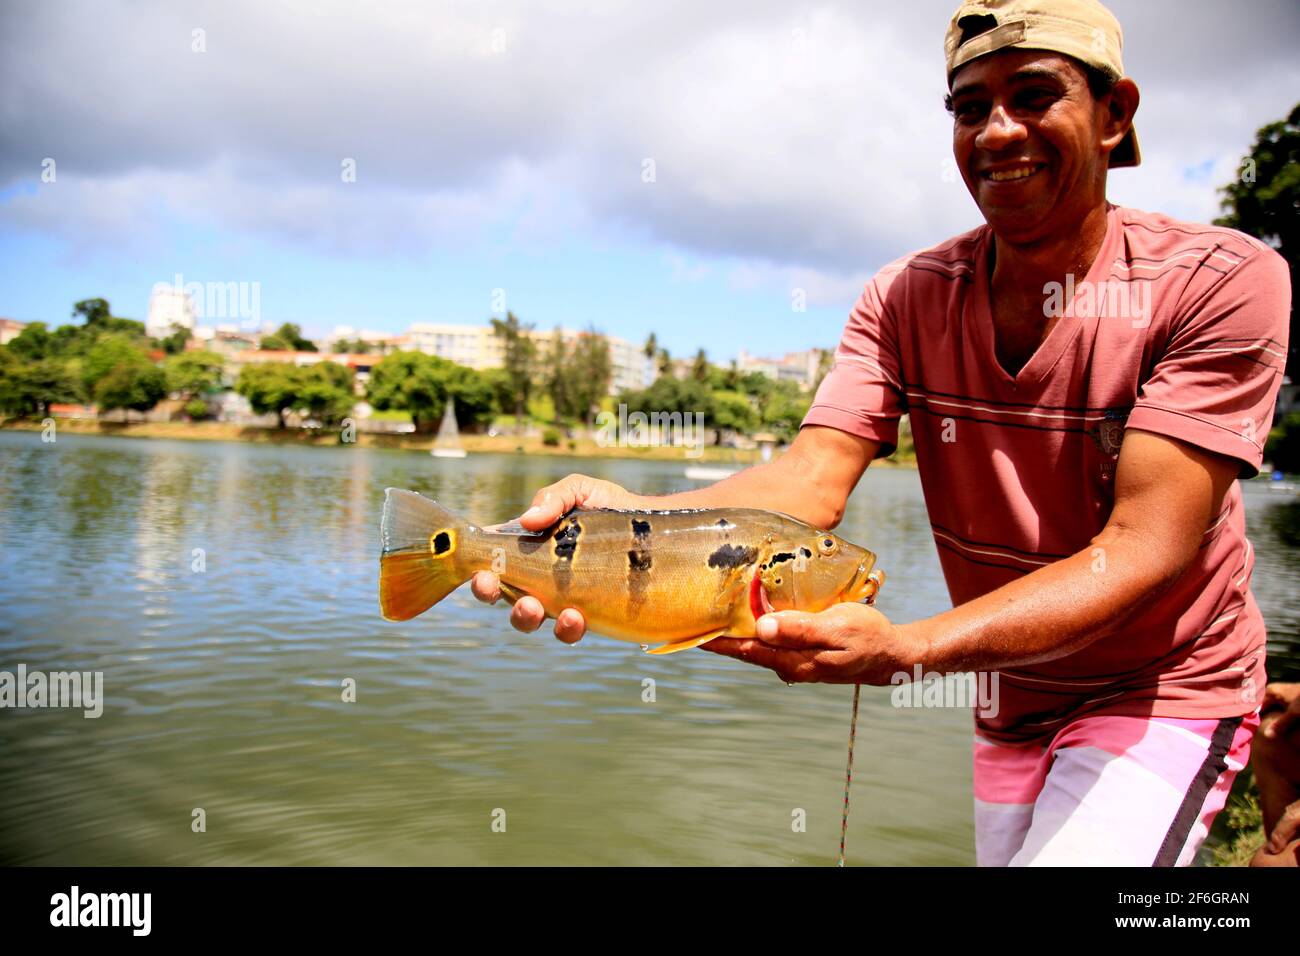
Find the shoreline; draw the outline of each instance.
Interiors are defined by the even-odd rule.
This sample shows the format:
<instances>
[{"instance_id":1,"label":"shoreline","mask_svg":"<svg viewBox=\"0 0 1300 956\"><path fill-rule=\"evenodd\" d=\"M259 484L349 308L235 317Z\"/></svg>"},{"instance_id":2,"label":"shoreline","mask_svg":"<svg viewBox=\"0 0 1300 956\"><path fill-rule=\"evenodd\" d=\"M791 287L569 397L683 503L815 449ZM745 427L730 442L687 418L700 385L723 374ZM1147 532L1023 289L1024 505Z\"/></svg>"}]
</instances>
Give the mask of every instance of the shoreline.
<instances>
[{"instance_id":1,"label":"shoreline","mask_svg":"<svg viewBox=\"0 0 1300 956\"><path fill-rule=\"evenodd\" d=\"M483 434L461 433L461 446L469 453L515 454L634 460L683 461L688 465L738 466L747 467L760 462L760 452L756 449L740 449L706 446L698 457L688 457L681 446L635 447L603 446L590 438L569 439L563 439L558 446L545 446L540 437L490 436ZM280 430L218 422L109 423L83 419L65 419L55 417L57 431L66 433L144 439L168 439L192 441L223 441L317 447L335 447L343 445L337 430ZM361 447L429 453L436 437L431 434L410 434L394 435L357 432L354 444ZM0 422L0 430L40 432L44 426L38 420L12 419ZM873 463L873 467L914 468L914 460L883 459Z\"/></svg>"}]
</instances>

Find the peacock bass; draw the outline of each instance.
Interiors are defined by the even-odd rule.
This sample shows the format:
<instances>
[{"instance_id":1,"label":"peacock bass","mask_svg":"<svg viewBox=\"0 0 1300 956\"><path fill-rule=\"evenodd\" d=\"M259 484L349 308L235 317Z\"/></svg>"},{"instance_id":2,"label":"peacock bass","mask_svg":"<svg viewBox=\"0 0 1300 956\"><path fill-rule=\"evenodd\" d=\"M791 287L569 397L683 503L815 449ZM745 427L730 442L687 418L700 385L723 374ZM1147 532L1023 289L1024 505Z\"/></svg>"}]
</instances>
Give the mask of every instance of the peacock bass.
<instances>
[{"instance_id":1,"label":"peacock bass","mask_svg":"<svg viewBox=\"0 0 1300 956\"><path fill-rule=\"evenodd\" d=\"M400 622L419 615L482 570L496 572L504 594L512 601L529 594L538 599L552 618L569 606L581 611L591 631L652 647L649 653L670 653L700 645L720 635L754 636L756 619L769 611L791 609L818 611L837 603L871 600L884 580L873 553L791 517L757 509L638 511L574 509L544 532L530 533L517 526L488 531L476 528L437 503L414 492L388 488L381 527L380 605L384 618Z\"/></svg>"}]
</instances>

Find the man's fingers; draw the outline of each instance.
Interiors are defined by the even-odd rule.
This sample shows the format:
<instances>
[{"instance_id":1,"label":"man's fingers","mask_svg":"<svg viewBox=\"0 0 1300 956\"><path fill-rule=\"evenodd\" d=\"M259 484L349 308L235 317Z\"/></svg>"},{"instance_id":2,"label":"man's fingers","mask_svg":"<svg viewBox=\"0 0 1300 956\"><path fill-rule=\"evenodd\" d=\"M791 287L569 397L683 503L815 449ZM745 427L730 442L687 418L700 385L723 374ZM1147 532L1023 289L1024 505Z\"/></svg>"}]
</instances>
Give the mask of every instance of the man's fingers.
<instances>
[{"instance_id":1,"label":"man's fingers","mask_svg":"<svg viewBox=\"0 0 1300 956\"><path fill-rule=\"evenodd\" d=\"M495 603L501 596L499 581L495 574L488 572L477 572L471 580L471 591L477 599L489 604Z\"/></svg>"},{"instance_id":2,"label":"man's fingers","mask_svg":"<svg viewBox=\"0 0 1300 956\"><path fill-rule=\"evenodd\" d=\"M764 615L757 620L756 633L759 640L770 646L793 649L831 649L839 646L826 643L824 636L817 633L816 616L812 613L801 611L779 611Z\"/></svg>"},{"instance_id":3,"label":"man's fingers","mask_svg":"<svg viewBox=\"0 0 1300 956\"><path fill-rule=\"evenodd\" d=\"M1287 806L1278 822L1274 828L1269 841L1269 851L1275 854L1280 853L1300 832L1300 801L1296 801Z\"/></svg>"},{"instance_id":4,"label":"man's fingers","mask_svg":"<svg viewBox=\"0 0 1300 956\"><path fill-rule=\"evenodd\" d=\"M1277 717L1267 729L1266 736L1273 738L1280 738L1285 736L1300 724L1300 712L1293 706Z\"/></svg>"},{"instance_id":5,"label":"man's fingers","mask_svg":"<svg viewBox=\"0 0 1300 956\"><path fill-rule=\"evenodd\" d=\"M510 619L512 626L521 631L527 633L533 632L539 628L545 619L545 611L539 600L531 596L525 596L515 603L511 612Z\"/></svg>"},{"instance_id":6,"label":"man's fingers","mask_svg":"<svg viewBox=\"0 0 1300 956\"><path fill-rule=\"evenodd\" d=\"M555 636L563 642L570 644L576 643L582 638L586 631L585 621L581 613L574 608L566 608L559 614L554 628Z\"/></svg>"},{"instance_id":7,"label":"man's fingers","mask_svg":"<svg viewBox=\"0 0 1300 956\"><path fill-rule=\"evenodd\" d=\"M783 681L790 683L815 680L816 665L808 651L792 650L774 647L761 640L749 638L718 637L700 646L704 649L773 670Z\"/></svg>"},{"instance_id":8,"label":"man's fingers","mask_svg":"<svg viewBox=\"0 0 1300 956\"><path fill-rule=\"evenodd\" d=\"M591 479L575 474L543 488L536 493L530 507L520 516L519 521L524 528L533 531L542 530L550 526L571 509L580 505L590 491Z\"/></svg>"}]
</instances>

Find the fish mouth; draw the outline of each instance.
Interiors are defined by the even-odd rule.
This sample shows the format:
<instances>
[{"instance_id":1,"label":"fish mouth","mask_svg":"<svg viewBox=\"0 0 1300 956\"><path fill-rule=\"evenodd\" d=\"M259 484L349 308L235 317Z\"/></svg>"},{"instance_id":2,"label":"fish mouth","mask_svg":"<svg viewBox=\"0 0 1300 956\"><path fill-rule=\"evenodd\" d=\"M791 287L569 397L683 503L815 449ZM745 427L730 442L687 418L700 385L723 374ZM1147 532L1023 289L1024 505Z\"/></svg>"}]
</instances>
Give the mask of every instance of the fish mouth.
<instances>
[{"instance_id":1,"label":"fish mouth","mask_svg":"<svg viewBox=\"0 0 1300 956\"><path fill-rule=\"evenodd\" d=\"M850 602L859 602L872 603L875 597L885 580L885 574L883 570L873 570L874 560L868 560L860 564L853 580L843 594L843 600Z\"/></svg>"}]
</instances>

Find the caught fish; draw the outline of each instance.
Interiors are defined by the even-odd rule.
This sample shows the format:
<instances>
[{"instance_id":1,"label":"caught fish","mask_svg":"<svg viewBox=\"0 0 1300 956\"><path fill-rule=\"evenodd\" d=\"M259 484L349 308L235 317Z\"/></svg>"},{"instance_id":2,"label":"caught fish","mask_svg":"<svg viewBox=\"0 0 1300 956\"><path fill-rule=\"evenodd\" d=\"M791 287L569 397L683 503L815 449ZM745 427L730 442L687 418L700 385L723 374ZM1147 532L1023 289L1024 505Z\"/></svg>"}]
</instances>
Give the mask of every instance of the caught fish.
<instances>
[{"instance_id":1,"label":"caught fish","mask_svg":"<svg viewBox=\"0 0 1300 956\"><path fill-rule=\"evenodd\" d=\"M496 572L503 592L512 602L527 594L537 598L552 618L569 606L581 611L591 632L654 647L649 653L669 653L700 645L720 635L754 636L756 618L776 609L822 610L836 603L871 600L884 580L883 572L874 570L874 553L786 515L755 509L644 511L574 509L544 532L530 533L518 526L484 531L418 493L390 488L386 491L381 534L380 603L384 618L404 621L421 614L480 571Z\"/></svg>"}]
</instances>

